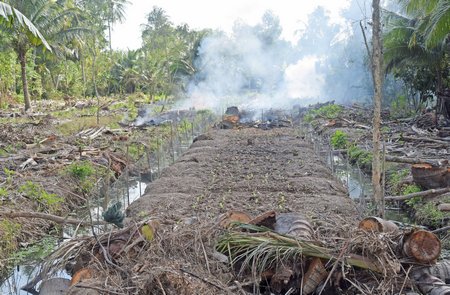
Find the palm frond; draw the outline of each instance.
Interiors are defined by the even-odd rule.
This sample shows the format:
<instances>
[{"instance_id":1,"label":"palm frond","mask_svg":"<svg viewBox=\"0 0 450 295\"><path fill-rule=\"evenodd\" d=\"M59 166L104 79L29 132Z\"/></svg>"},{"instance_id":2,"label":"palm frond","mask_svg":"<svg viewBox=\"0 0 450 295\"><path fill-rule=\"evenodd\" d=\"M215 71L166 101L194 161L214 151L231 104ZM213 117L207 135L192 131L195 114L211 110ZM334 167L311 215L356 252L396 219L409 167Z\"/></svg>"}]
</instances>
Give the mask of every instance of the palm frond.
<instances>
[{"instance_id":1,"label":"palm frond","mask_svg":"<svg viewBox=\"0 0 450 295\"><path fill-rule=\"evenodd\" d=\"M8 26L11 26L15 24L25 29L28 36L30 40L34 45L38 45L43 44L47 49L51 51L51 47L35 25L23 14L18 10L8 4L4 3L5 2L0 2L0 23L4 23Z\"/></svg>"},{"instance_id":2,"label":"palm frond","mask_svg":"<svg viewBox=\"0 0 450 295\"><path fill-rule=\"evenodd\" d=\"M256 230L256 232L234 231L228 232L220 238L216 246L217 251L226 255L230 258L232 266L241 264L240 273L250 269L254 275L257 275L281 262L292 261L299 261L305 257L315 257L328 260L338 260L338 255L335 255L333 250L318 245L312 241L302 240L289 236L276 233L266 228L262 228L254 225L239 225L238 229ZM344 259L347 264L375 271L380 273L382 268L372 261L366 258L354 255L349 255Z\"/></svg>"},{"instance_id":3,"label":"palm frond","mask_svg":"<svg viewBox=\"0 0 450 295\"><path fill-rule=\"evenodd\" d=\"M436 47L440 44L445 43L450 34L450 1L446 0L447 1L440 1L433 12L431 13L430 18L424 31L425 44L427 48L432 48Z\"/></svg>"}]
</instances>

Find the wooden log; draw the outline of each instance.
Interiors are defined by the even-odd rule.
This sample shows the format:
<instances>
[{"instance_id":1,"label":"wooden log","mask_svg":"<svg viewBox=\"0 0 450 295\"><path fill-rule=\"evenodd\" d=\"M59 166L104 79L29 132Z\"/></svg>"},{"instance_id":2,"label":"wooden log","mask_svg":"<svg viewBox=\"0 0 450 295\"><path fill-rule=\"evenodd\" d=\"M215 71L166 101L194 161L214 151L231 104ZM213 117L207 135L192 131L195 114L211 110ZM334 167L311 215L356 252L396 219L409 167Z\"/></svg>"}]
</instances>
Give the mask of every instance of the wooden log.
<instances>
[{"instance_id":1,"label":"wooden log","mask_svg":"<svg viewBox=\"0 0 450 295\"><path fill-rule=\"evenodd\" d=\"M444 281L450 280L450 260L443 260L432 266L421 267L414 269L412 273L414 277L415 276L420 276L424 274L429 274L438 278Z\"/></svg>"},{"instance_id":2,"label":"wooden log","mask_svg":"<svg viewBox=\"0 0 450 295\"><path fill-rule=\"evenodd\" d=\"M230 211L223 214L218 217L218 223L220 227L225 228L229 228L232 223L235 222L247 223L250 222L251 218L247 213L240 211Z\"/></svg>"},{"instance_id":3,"label":"wooden log","mask_svg":"<svg viewBox=\"0 0 450 295\"><path fill-rule=\"evenodd\" d=\"M421 263L435 263L440 254L441 250L441 243L439 239L436 235L431 232L424 230L417 230L403 236L402 250L405 256L413 258L417 261Z\"/></svg>"},{"instance_id":4,"label":"wooden log","mask_svg":"<svg viewBox=\"0 0 450 295\"><path fill-rule=\"evenodd\" d=\"M360 221L358 228L359 228L366 231L383 232L395 232L399 230L397 226L391 221L385 220L381 218L377 217L369 217Z\"/></svg>"},{"instance_id":5,"label":"wooden log","mask_svg":"<svg viewBox=\"0 0 450 295\"><path fill-rule=\"evenodd\" d=\"M44 213L36 212L17 212L11 211L7 212L3 211L0 211L0 217L5 218L35 218L47 220L60 224L70 224L87 226L92 224L88 221L86 221L70 218L66 218L54 215ZM103 221L99 221L97 222L93 222L93 225L105 225L109 223Z\"/></svg>"},{"instance_id":6,"label":"wooden log","mask_svg":"<svg viewBox=\"0 0 450 295\"><path fill-rule=\"evenodd\" d=\"M447 180L447 175L449 172L449 168L445 166L437 167L431 165L426 163L421 164L414 164L411 166L411 170L414 182L418 184L422 187L428 189L433 189L449 187L450 185Z\"/></svg>"},{"instance_id":7,"label":"wooden log","mask_svg":"<svg viewBox=\"0 0 450 295\"><path fill-rule=\"evenodd\" d=\"M424 164L422 163L433 165L431 166L438 167L445 166L449 163L447 159L442 159L438 160L432 159L412 158L399 157L395 156L386 155L385 157L386 161L391 162L403 163L410 164Z\"/></svg>"},{"instance_id":8,"label":"wooden log","mask_svg":"<svg viewBox=\"0 0 450 295\"><path fill-rule=\"evenodd\" d=\"M272 210L264 213L256 217L249 221L249 225L250 224L267 227L267 228L274 229L274 226L276 222L276 212Z\"/></svg>"},{"instance_id":9,"label":"wooden log","mask_svg":"<svg viewBox=\"0 0 450 295\"><path fill-rule=\"evenodd\" d=\"M436 277L426 273L420 276L416 277L414 277L415 281L415 282L418 286L419 290L424 294L433 295L446 295L450 294L450 286L446 285L443 281Z\"/></svg>"},{"instance_id":10,"label":"wooden log","mask_svg":"<svg viewBox=\"0 0 450 295\"><path fill-rule=\"evenodd\" d=\"M386 196L385 199L387 201L402 201L410 199L416 197L431 197L450 192L450 187L446 187L448 188L434 189L428 190L410 194L398 196Z\"/></svg>"},{"instance_id":11,"label":"wooden log","mask_svg":"<svg viewBox=\"0 0 450 295\"><path fill-rule=\"evenodd\" d=\"M436 143L444 145L448 145L448 141L444 140L435 139L426 137L418 137L406 136L402 136L401 139L405 140L414 141L418 141L427 142Z\"/></svg>"},{"instance_id":12,"label":"wooden log","mask_svg":"<svg viewBox=\"0 0 450 295\"><path fill-rule=\"evenodd\" d=\"M313 230L311 224L306 220L300 218L294 221L293 221L288 231L287 230L287 234L299 239L306 240L313 240L314 231Z\"/></svg>"},{"instance_id":13,"label":"wooden log","mask_svg":"<svg viewBox=\"0 0 450 295\"><path fill-rule=\"evenodd\" d=\"M313 293L317 288L321 282L327 278L328 274L320 258L314 258L311 262L306 273L302 279L300 289L302 290L302 294L306 294L307 295Z\"/></svg>"}]
</instances>

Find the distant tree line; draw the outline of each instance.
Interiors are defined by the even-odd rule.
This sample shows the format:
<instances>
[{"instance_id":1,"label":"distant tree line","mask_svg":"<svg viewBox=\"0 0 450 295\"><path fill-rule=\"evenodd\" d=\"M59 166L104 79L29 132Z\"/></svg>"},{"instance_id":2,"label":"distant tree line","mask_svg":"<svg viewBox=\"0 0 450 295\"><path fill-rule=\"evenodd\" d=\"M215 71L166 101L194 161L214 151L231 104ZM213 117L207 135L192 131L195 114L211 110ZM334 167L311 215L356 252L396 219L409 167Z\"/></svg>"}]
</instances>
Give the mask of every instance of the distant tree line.
<instances>
[{"instance_id":1,"label":"distant tree line","mask_svg":"<svg viewBox=\"0 0 450 295\"><path fill-rule=\"evenodd\" d=\"M2 99L9 95L23 100L26 108L30 108L30 100L49 99L67 97L126 95L138 92L146 95L150 101L186 91L189 81L200 82L208 78L202 70L210 61L201 58L199 49L207 38L222 33L209 30L192 30L186 25L174 25L163 9L155 7L147 14L147 20L142 26L142 45L138 50L112 50L111 32L114 25L125 20L126 0L0 0L0 107L5 105ZM342 29L332 23L326 11L320 8L311 13L297 44L290 44L281 38L281 28L278 17L268 12L264 15L260 24L253 27L236 22L235 32L255 32L257 39L261 41L263 51L272 52L263 48L277 48L265 64L270 71L256 71L252 63L245 65L239 62L227 64L226 70L230 76L235 72L246 79L245 86L259 92L264 86L260 81L269 81L275 85L279 83L287 66L308 55L320 56L316 65L316 71L323 75L325 83L324 95L343 102L361 100L370 101L373 92L370 68L370 44L371 27L370 18L362 13L360 5L354 0L343 16L352 21L350 27ZM425 1L421 0L392 0L390 6L381 11L383 18L383 46L385 71L384 96L384 105L403 100L409 106L418 110L430 99L437 100L436 108L445 113L445 93L449 87L450 49L450 2L446 0ZM241 44L239 54L249 54L245 50L245 44ZM237 39L243 36L234 35L230 40ZM230 55L229 51L223 50L223 55Z\"/></svg>"}]
</instances>

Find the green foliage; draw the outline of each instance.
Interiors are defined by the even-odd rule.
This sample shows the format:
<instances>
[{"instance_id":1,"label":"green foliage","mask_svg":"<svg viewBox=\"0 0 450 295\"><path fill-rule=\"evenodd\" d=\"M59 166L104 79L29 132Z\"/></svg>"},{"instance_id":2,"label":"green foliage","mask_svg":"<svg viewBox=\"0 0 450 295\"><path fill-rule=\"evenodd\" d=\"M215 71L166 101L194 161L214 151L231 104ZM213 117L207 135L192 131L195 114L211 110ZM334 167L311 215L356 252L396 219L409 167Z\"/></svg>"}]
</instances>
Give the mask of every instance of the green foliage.
<instances>
[{"instance_id":1,"label":"green foliage","mask_svg":"<svg viewBox=\"0 0 450 295\"><path fill-rule=\"evenodd\" d=\"M19 187L18 191L22 193L29 198L38 202L38 209L43 210L49 210L50 212L54 212L59 210L62 203L64 199L60 197L55 194L48 193L40 184L33 183L32 181L27 181Z\"/></svg>"},{"instance_id":2,"label":"green foliage","mask_svg":"<svg viewBox=\"0 0 450 295\"><path fill-rule=\"evenodd\" d=\"M415 184L405 186L402 190L402 195L408 195L406 194L416 193L422 191L422 190L419 186Z\"/></svg>"},{"instance_id":3,"label":"green foliage","mask_svg":"<svg viewBox=\"0 0 450 295\"><path fill-rule=\"evenodd\" d=\"M4 2L0 2L0 24L6 25L6 27L20 29L21 33L25 32L24 36L25 35L29 42L36 46L43 44L50 52L51 50L50 46L37 27L19 10L12 6Z\"/></svg>"},{"instance_id":4,"label":"green foliage","mask_svg":"<svg viewBox=\"0 0 450 295\"><path fill-rule=\"evenodd\" d=\"M14 252L11 258L10 258L15 264L19 264L24 262L37 261L37 262L41 261L50 254L54 250L58 240L54 237L48 236L50 237L45 237L37 243L34 244L25 248L22 248L18 251Z\"/></svg>"},{"instance_id":5,"label":"green foliage","mask_svg":"<svg viewBox=\"0 0 450 295\"><path fill-rule=\"evenodd\" d=\"M0 237L1 235L0 244L0 261L4 260L17 250L18 246L17 242L17 238L20 232L21 226L20 224L6 219L0 220Z\"/></svg>"},{"instance_id":6,"label":"green foliage","mask_svg":"<svg viewBox=\"0 0 450 295\"><path fill-rule=\"evenodd\" d=\"M347 147L348 143L348 135L344 132L340 130L336 130L334 134L331 137L331 144L333 148L338 149L344 149Z\"/></svg>"},{"instance_id":7,"label":"green foliage","mask_svg":"<svg viewBox=\"0 0 450 295\"><path fill-rule=\"evenodd\" d=\"M9 192L8 192L7 188L3 187L0 187L0 200L4 198L8 195Z\"/></svg>"},{"instance_id":8,"label":"green foliage","mask_svg":"<svg viewBox=\"0 0 450 295\"><path fill-rule=\"evenodd\" d=\"M373 156L371 152L364 149L360 148L356 145L353 145L348 148L348 155L351 163L354 164L358 164L360 168L361 168L367 171L371 171L371 167L373 158Z\"/></svg>"},{"instance_id":9,"label":"green foliage","mask_svg":"<svg viewBox=\"0 0 450 295\"><path fill-rule=\"evenodd\" d=\"M414 97L418 97L424 102L430 97L430 93L440 92L449 81L447 70L450 66L448 55L449 46L447 41L449 34L448 25L450 17L450 5L448 0L425 1L405 0L404 11L397 13L386 11L385 15L386 29L383 37L384 57L387 71L393 73L395 77L400 79L404 82L409 99L417 111L420 106ZM400 101L399 110L402 107Z\"/></svg>"},{"instance_id":10,"label":"green foliage","mask_svg":"<svg viewBox=\"0 0 450 295\"><path fill-rule=\"evenodd\" d=\"M409 174L409 169L396 169L393 171L389 171L389 175L387 179L387 182L390 188L391 192L392 193L396 194L400 194L401 192L401 183L404 178Z\"/></svg>"},{"instance_id":11,"label":"green foliage","mask_svg":"<svg viewBox=\"0 0 450 295\"><path fill-rule=\"evenodd\" d=\"M393 118L401 118L410 116L414 114L415 112L414 108L411 106L406 96L405 95L401 95L391 102L390 112L390 116Z\"/></svg>"},{"instance_id":12,"label":"green foliage","mask_svg":"<svg viewBox=\"0 0 450 295\"><path fill-rule=\"evenodd\" d=\"M413 208L414 208L418 205L422 204L423 202L423 201L422 197L414 197L412 198L411 198L407 200L405 200L405 203L409 206Z\"/></svg>"},{"instance_id":13,"label":"green foliage","mask_svg":"<svg viewBox=\"0 0 450 295\"><path fill-rule=\"evenodd\" d=\"M313 109L308 112L304 117L305 121L310 123L311 122L315 119L317 118L334 119L338 117L341 113L343 111L343 107L339 105L331 104L320 107L320 108L316 109Z\"/></svg>"},{"instance_id":14,"label":"green foliage","mask_svg":"<svg viewBox=\"0 0 450 295\"><path fill-rule=\"evenodd\" d=\"M78 179L78 180L82 181L86 179L90 176L95 172L95 170L90 162L86 161L83 161L79 162L75 162L68 166L68 171L71 176Z\"/></svg>"},{"instance_id":15,"label":"green foliage","mask_svg":"<svg viewBox=\"0 0 450 295\"><path fill-rule=\"evenodd\" d=\"M422 222L420 223L425 223L434 227L438 227L442 225L445 217L443 212L437 209L436 205L435 204L431 202L427 202L427 203L419 205L418 204L413 207L416 211L415 218L416 216L417 221Z\"/></svg>"}]
</instances>

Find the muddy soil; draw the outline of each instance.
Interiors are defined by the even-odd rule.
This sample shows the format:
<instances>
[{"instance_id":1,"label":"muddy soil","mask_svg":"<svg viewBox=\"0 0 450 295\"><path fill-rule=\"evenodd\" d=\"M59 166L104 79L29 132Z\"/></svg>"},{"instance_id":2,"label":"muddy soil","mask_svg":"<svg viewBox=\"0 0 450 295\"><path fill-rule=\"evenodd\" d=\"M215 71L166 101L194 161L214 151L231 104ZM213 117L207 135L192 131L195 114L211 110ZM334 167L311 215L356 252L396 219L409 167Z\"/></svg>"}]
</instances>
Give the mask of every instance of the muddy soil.
<instances>
[{"instance_id":1,"label":"muddy soil","mask_svg":"<svg viewBox=\"0 0 450 295\"><path fill-rule=\"evenodd\" d=\"M323 163L324 159L319 158L314 152L311 145L304 138L298 128L277 128L269 130L250 128L233 130L212 130L198 138L187 152L173 165L165 169L160 178L147 186L145 194L128 207L127 215L131 217L144 215L157 216L176 221L189 219L214 220L222 213L231 210L245 211L254 216L270 209L279 212L295 212L300 213L311 219L323 219L334 218L338 215L351 222L357 216L355 207L341 183L337 181Z\"/></svg>"}]
</instances>

